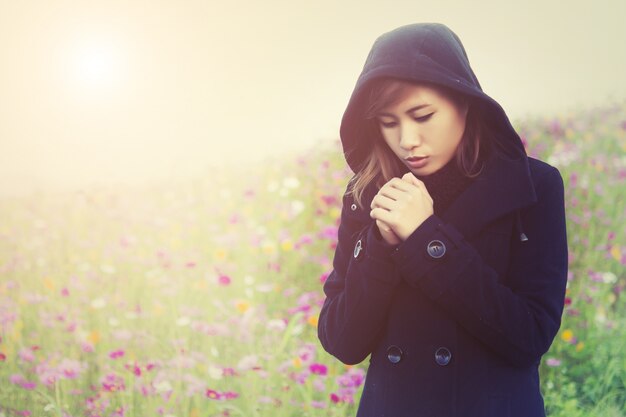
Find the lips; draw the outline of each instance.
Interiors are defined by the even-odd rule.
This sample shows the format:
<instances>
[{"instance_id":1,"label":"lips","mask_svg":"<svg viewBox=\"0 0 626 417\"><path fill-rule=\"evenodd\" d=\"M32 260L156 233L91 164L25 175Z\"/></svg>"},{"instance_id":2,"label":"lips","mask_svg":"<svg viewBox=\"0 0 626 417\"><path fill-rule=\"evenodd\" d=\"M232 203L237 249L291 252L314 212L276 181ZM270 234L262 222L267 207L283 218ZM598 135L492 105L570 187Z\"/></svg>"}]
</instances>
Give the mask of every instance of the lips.
<instances>
[{"instance_id":1,"label":"lips","mask_svg":"<svg viewBox=\"0 0 626 417\"><path fill-rule=\"evenodd\" d=\"M406 160L406 164L411 168L416 169L422 168L427 164L428 160L428 156L412 156L414 157L409 157L404 160Z\"/></svg>"}]
</instances>

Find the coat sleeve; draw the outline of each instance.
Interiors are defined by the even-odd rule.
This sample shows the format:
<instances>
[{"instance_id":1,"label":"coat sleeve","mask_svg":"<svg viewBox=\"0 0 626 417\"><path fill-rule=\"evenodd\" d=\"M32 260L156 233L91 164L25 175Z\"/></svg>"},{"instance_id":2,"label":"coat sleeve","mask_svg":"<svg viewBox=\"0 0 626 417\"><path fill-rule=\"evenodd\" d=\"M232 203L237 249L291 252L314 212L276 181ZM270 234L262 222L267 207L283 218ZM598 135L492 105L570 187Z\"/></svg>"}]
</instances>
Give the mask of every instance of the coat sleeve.
<instances>
[{"instance_id":1,"label":"coat sleeve","mask_svg":"<svg viewBox=\"0 0 626 417\"><path fill-rule=\"evenodd\" d=\"M372 351L375 342L386 321L386 316L395 288L401 281L398 271L390 257L391 250L395 248L384 243L376 232L374 220L369 218L369 210L354 209L351 199L344 195L343 206L338 233L338 241L333 261L333 268L324 285L326 298L319 316L318 327L318 337L325 350L346 364L357 364L364 360Z\"/></svg>"},{"instance_id":2,"label":"coat sleeve","mask_svg":"<svg viewBox=\"0 0 626 417\"><path fill-rule=\"evenodd\" d=\"M465 329L514 366L528 366L538 363L541 357L549 348L559 328L564 304L568 259L565 218L563 181L557 169L551 168L536 183L537 202L522 212L522 219L528 242L512 242L510 262L506 277L499 277L495 271L483 261L477 252L451 224L445 224L435 215L430 217L390 255L395 262L402 277L411 285L421 289L426 295L437 303ZM447 251L439 258L429 256L427 247L434 239L444 243Z\"/></svg>"}]
</instances>

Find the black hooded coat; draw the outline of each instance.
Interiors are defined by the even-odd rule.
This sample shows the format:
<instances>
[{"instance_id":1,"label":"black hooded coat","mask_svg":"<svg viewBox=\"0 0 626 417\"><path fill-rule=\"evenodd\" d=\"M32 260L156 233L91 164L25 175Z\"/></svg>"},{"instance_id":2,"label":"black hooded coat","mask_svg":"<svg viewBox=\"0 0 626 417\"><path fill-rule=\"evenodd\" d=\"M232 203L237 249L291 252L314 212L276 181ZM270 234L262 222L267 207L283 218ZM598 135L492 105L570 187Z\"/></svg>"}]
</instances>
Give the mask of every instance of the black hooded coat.
<instances>
[{"instance_id":1,"label":"black hooded coat","mask_svg":"<svg viewBox=\"0 0 626 417\"><path fill-rule=\"evenodd\" d=\"M501 106L483 92L459 38L447 26L433 22L402 26L379 37L373 45L343 117L340 132L346 160L355 173L369 152L361 116L364 93L373 80L384 77L439 84L471 97L481 106L492 131L504 150L492 154L480 175L442 213L430 215L407 239L396 246L385 245L377 236L375 222L370 216L370 202L379 189L372 185L364 192L364 208L359 208L347 191L344 197L333 268L324 286L326 297L319 319L318 334L324 349L346 364L357 364L370 357L357 417L545 417L538 370L542 355L547 352L561 324L568 264L563 182L558 169L526 155L525 148Z\"/></svg>"}]
</instances>

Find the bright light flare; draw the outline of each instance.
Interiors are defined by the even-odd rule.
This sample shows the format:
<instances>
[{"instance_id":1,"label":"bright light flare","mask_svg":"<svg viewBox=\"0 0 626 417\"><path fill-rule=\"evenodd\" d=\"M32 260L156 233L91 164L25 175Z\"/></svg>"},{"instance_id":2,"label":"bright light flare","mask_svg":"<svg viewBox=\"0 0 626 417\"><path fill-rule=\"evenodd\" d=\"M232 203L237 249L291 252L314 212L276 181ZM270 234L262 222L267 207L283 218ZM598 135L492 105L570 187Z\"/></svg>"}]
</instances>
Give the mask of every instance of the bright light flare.
<instances>
[{"instance_id":1,"label":"bright light flare","mask_svg":"<svg viewBox=\"0 0 626 417\"><path fill-rule=\"evenodd\" d=\"M121 82L124 75L124 60L120 49L114 42L94 39L89 40L85 39L75 45L71 52L69 77L72 84L81 89L110 89L118 87Z\"/></svg>"}]
</instances>

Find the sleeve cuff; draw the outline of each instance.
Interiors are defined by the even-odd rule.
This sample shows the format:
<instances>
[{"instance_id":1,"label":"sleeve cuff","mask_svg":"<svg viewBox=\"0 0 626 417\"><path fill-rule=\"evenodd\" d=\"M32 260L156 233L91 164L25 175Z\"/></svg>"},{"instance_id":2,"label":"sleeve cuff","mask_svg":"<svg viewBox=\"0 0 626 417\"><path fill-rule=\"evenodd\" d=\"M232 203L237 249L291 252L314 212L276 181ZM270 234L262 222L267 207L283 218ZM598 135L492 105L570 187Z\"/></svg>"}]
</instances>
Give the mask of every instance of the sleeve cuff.
<instances>
[{"instance_id":1,"label":"sleeve cuff","mask_svg":"<svg viewBox=\"0 0 626 417\"><path fill-rule=\"evenodd\" d=\"M367 251L369 256L375 259L391 262L390 256L397 247L399 245L392 245L386 242L382 237L375 223L373 223L368 232L367 239Z\"/></svg>"},{"instance_id":2,"label":"sleeve cuff","mask_svg":"<svg viewBox=\"0 0 626 417\"><path fill-rule=\"evenodd\" d=\"M431 215L403 242L391 253L390 257L396 264L400 273L409 284L417 286L429 272L447 263L450 258L461 249L463 236L451 226L445 225L437 215ZM443 285L440 289L432 288L433 292L439 292L439 289L443 290ZM440 282L436 287L444 283Z\"/></svg>"}]
</instances>

